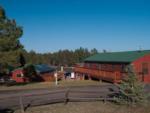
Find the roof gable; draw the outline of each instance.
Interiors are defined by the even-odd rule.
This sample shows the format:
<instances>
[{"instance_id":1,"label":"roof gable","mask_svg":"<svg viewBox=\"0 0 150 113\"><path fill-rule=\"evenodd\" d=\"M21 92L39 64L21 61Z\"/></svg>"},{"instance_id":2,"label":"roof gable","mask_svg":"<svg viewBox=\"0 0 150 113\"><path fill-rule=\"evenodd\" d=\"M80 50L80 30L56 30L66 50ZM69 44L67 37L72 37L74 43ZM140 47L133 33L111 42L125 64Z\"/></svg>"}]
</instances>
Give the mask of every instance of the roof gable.
<instances>
[{"instance_id":1,"label":"roof gable","mask_svg":"<svg viewBox=\"0 0 150 113\"><path fill-rule=\"evenodd\" d=\"M133 51L119 52L115 52L101 53L94 55L85 59L84 61L86 62L90 61L88 62L121 62L128 63L132 62L141 57L142 57L147 54L150 54L150 50L144 50L142 51Z\"/></svg>"}]
</instances>

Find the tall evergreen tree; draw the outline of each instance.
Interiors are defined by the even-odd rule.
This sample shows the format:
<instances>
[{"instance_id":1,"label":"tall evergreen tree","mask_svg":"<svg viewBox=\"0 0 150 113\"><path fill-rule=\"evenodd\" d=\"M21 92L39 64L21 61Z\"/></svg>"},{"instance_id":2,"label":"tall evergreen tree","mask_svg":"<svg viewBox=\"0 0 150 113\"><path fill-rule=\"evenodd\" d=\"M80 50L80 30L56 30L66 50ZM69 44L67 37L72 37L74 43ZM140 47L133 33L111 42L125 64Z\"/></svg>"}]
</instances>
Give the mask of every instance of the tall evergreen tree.
<instances>
[{"instance_id":1,"label":"tall evergreen tree","mask_svg":"<svg viewBox=\"0 0 150 113\"><path fill-rule=\"evenodd\" d=\"M98 53L98 50L95 48L94 47L91 51L91 55L92 53L93 55Z\"/></svg>"},{"instance_id":2,"label":"tall evergreen tree","mask_svg":"<svg viewBox=\"0 0 150 113\"><path fill-rule=\"evenodd\" d=\"M26 61L24 56L21 52L20 55L19 61L22 68L26 63Z\"/></svg>"},{"instance_id":3,"label":"tall evergreen tree","mask_svg":"<svg viewBox=\"0 0 150 113\"><path fill-rule=\"evenodd\" d=\"M19 40L23 33L22 27L18 26L16 23L16 21L8 18L7 17L5 13L5 11L1 6L0 9L0 63L2 67L4 64L17 66L21 64L18 64L17 60L20 54L20 53L23 49L23 44L22 46ZM1 69L0 71L2 71Z\"/></svg>"}]
</instances>

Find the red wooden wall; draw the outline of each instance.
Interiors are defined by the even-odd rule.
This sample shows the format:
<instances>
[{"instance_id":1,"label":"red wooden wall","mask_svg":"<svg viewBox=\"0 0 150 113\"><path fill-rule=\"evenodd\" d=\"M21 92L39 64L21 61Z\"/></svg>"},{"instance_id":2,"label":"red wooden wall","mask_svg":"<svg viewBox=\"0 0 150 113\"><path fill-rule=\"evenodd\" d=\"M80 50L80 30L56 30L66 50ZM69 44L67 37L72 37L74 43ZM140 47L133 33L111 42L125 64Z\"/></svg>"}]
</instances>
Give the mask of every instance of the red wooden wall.
<instances>
[{"instance_id":1,"label":"red wooden wall","mask_svg":"<svg viewBox=\"0 0 150 113\"><path fill-rule=\"evenodd\" d=\"M14 70L12 73L12 79L16 81L18 83L22 83L30 81L25 77L21 74L25 74L24 73L23 69L16 69L18 70ZM18 75L19 75L19 76L18 77Z\"/></svg>"},{"instance_id":2,"label":"red wooden wall","mask_svg":"<svg viewBox=\"0 0 150 113\"><path fill-rule=\"evenodd\" d=\"M83 75L81 74L85 74L89 76L90 77L91 77L104 80L112 82L120 82L122 74L124 73L124 70L125 64L113 63L115 64L111 63L93 63L87 62L89 63L85 63L83 67L82 65L81 68L78 64L74 69L75 73Z\"/></svg>"},{"instance_id":3,"label":"red wooden wall","mask_svg":"<svg viewBox=\"0 0 150 113\"><path fill-rule=\"evenodd\" d=\"M139 78L139 79L145 83L150 83L150 55L146 55L136 60L132 63L135 71ZM143 69L143 64L147 63L145 64L147 64L148 72L149 73L144 73L142 67Z\"/></svg>"},{"instance_id":4,"label":"red wooden wall","mask_svg":"<svg viewBox=\"0 0 150 113\"><path fill-rule=\"evenodd\" d=\"M50 73L45 73L41 74L41 76L42 80L46 82L53 81L55 80L54 75L54 73L52 72Z\"/></svg>"}]
</instances>

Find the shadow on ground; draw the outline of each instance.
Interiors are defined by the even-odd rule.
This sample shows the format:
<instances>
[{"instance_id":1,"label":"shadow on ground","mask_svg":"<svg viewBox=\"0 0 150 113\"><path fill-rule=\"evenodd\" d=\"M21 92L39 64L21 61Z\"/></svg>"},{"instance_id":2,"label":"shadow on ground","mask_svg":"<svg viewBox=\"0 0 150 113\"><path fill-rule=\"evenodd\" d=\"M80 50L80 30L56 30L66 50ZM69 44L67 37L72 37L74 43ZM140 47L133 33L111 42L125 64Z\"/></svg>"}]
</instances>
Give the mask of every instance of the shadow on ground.
<instances>
[{"instance_id":1,"label":"shadow on ground","mask_svg":"<svg viewBox=\"0 0 150 113\"><path fill-rule=\"evenodd\" d=\"M14 113L14 110L10 109L0 109L0 113Z\"/></svg>"}]
</instances>

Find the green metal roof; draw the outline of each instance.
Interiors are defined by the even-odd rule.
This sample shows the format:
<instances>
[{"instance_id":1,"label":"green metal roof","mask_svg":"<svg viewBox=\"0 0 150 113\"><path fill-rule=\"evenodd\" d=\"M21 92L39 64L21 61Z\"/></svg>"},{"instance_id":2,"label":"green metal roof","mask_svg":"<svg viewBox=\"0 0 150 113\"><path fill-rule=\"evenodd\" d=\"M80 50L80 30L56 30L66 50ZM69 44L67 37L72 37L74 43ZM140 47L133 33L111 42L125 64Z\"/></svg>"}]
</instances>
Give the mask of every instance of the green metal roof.
<instances>
[{"instance_id":1,"label":"green metal roof","mask_svg":"<svg viewBox=\"0 0 150 113\"><path fill-rule=\"evenodd\" d=\"M139 51L133 51L119 52L112 52L100 53L89 57L84 60L86 62L121 62L128 63L132 62L141 57L142 57L147 54L150 54L150 50L143 50Z\"/></svg>"}]
</instances>

